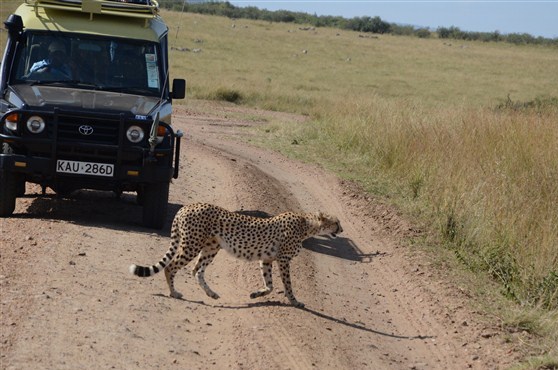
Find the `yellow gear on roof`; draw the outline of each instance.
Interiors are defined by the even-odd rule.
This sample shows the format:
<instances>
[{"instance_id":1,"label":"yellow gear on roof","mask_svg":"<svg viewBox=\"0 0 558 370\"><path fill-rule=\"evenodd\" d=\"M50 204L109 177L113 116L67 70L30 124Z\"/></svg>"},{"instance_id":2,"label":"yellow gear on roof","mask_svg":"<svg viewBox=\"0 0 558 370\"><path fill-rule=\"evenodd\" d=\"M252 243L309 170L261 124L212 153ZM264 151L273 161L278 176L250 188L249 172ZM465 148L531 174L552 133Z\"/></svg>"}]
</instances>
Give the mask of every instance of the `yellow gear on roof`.
<instances>
[{"instance_id":1,"label":"yellow gear on roof","mask_svg":"<svg viewBox=\"0 0 558 370\"><path fill-rule=\"evenodd\" d=\"M22 17L23 25L26 30L32 30L79 33L104 36L143 40L158 42L162 36L168 32L168 28L161 18L158 13L158 2L150 0L145 4L130 3L100 0L27 0L14 13Z\"/></svg>"}]
</instances>

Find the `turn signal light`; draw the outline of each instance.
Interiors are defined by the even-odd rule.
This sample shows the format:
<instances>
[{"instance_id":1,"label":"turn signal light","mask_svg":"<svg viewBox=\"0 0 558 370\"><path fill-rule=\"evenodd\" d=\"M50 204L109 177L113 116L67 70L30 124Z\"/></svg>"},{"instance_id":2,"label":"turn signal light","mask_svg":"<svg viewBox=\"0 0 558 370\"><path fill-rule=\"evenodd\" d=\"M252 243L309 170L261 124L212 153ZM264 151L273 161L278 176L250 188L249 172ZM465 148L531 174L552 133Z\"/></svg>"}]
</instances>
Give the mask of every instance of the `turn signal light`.
<instances>
[{"instance_id":1,"label":"turn signal light","mask_svg":"<svg viewBox=\"0 0 558 370\"><path fill-rule=\"evenodd\" d=\"M5 125L9 130L16 131L17 129L19 118L19 114L17 113L12 113L7 116L5 120Z\"/></svg>"}]
</instances>

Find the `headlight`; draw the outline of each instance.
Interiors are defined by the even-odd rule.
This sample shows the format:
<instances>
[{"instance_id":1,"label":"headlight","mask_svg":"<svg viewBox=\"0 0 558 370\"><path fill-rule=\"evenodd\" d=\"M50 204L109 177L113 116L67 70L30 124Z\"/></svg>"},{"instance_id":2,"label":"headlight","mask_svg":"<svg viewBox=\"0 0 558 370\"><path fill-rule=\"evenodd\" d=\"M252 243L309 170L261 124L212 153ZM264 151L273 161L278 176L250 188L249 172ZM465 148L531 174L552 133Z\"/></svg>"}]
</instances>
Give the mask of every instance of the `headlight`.
<instances>
[{"instance_id":1,"label":"headlight","mask_svg":"<svg viewBox=\"0 0 558 370\"><path fill-rule=\"evenodd\" d=\"M44 131L45 127L45 122L43 118L39 116L33 116L28 119L26 124L27 128L30 132L34 134L38 134Z\"/></svg>"},{"instance_id":2,"label":"headlight","mask_svg":"<svg viewBox=\"0 0 558 370\"><path fill-rule=\"evenodd\" d=\"M144 136L145 136L144 132L142 128L134 125L129 127L126 133L126 135L129 141L133 143L137 143L143 140Z\"/></svg>"},{"instance_id":3,"label":"headlight","mask_svg":"<svg viewBox=\"0 0 558 370\"><path fill-rule=\"evenodd\" d=\"M12 131L16 131L19 119L19 115L16 113L12 113L7 116L5 120L5 127Z\"/></svg>"}]
</instances>

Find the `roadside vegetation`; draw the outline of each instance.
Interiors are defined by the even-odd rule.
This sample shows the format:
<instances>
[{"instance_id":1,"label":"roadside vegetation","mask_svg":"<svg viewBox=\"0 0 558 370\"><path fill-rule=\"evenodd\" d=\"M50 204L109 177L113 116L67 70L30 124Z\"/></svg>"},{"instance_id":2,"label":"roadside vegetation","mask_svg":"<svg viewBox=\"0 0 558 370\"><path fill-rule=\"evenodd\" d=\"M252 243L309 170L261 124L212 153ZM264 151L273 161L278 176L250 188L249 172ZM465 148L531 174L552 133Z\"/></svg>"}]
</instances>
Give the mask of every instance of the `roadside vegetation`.
<instances>
[{"instance_id":1,"label":"roadside vegetation","mask_svg":"<svg viewBox=\"0 0 558 370\"><path fill-rule=\"evenodd\" d=\"M558 57L553 48L472 41L448 42L444 39L425 39L384 35L364 37L361 33L330 28L312 28L298 25L169 12L164 14L171 26L173 73L189 80L190 106L195 108L197 100L211 99L254 107L307 115L307 122L270 122L263 127L257 140L301 159L318 162L359 183L367 190L388 200L412 217L438 239L436 246L450 252L449 256L481 281L487 277L498 285L496 293L507 302L507 309L495 311L506 331L527 333L531 338L527 369L555 364L558 357L554 344L558 341L558 165Z\"/></svg>"}]
</instances>

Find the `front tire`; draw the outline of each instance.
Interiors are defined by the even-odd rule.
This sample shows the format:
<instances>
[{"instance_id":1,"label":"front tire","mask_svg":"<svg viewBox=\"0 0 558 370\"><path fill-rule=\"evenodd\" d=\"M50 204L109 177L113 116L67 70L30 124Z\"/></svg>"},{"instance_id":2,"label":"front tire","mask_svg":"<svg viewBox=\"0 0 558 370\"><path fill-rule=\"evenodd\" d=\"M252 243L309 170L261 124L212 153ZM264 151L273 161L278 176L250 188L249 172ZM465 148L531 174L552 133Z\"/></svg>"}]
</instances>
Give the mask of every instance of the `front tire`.
<instances>
[{"instance_id":1,"label":"front tire","mask_svg":"<svg viewBox=\"0 0 558 370\"><path fill-rule=\"evenodd\" d=\"M163 228L166 220L168 205L169 187L169 183L156 183L154 184L148 184L144 186L141 198L143 205L143 225L150 228L159 229Z\"/></svg>"},{"instance_id":2,"label":"front tire","mask_svg":"<svg viewBox=\"0 0 558 370\"><path fill-rule=\"evenodd\" d=\"M16 200L18 189L18 179L16 175L1 170L0 175L0 217L8 217L12 215L15 209Z\"/></svg>"},{"instance_id":3,"label":"front tire","mask_svg":"<svg viewBox=\"0 0 558 370\"><path fill-rule=\"evenodd\" d=\"M16 197L20 197L25 195L26 188L25 185L25 181L23 177L19 176L18 175L18 180L16 186ZM2 145L2 149L1 149L3 154L14 154L14 151L12 147L7 143L3 143Z\"/></svg>"}]
</instances>

